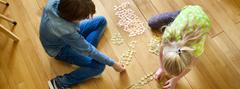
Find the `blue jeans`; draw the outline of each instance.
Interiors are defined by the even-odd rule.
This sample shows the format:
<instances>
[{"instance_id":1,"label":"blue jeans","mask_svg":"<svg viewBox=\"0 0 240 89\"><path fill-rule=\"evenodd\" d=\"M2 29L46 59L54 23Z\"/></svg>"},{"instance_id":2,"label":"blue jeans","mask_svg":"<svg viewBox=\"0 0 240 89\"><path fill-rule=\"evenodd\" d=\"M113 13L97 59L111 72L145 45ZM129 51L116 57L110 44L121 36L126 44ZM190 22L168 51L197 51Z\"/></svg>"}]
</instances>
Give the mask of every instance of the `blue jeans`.
<instances>
[{"instance_id":1,"label":"blue jeans","mask_svg":"<svg viewBox=\"0 0 240 89\"><path fill-rule=\"evenodd\" d=\"M75 52L69 45L65 46L55 58L58 60L59 60L72 64L74 64L81 67L77 69L60 77L56 77L59 83L66 87L70 87L72 85L77 84L92 77L100 74L104 71L105 67L105 64L100 63L91 58L87 56L83 56L83 55L76 52ZM106 20L105 18L101 16L98 16L88 20L84 20L80 22L80 30L79 34L80 34L90 43L96 47L97 47L98 44L100 39L102 36L105 30L104 29L106 26Z\"/></svg>"}]
</instances>

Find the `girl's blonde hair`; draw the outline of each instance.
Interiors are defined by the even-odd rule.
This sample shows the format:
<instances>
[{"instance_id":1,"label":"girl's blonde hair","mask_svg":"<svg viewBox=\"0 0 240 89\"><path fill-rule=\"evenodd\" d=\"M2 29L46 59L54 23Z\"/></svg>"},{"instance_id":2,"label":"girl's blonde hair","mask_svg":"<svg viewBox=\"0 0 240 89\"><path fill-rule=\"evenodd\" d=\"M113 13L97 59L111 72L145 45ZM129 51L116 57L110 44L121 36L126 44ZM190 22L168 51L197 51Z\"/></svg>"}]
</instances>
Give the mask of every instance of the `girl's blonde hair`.
<instances>
[{"instance_id":1,"label":"girl's blonde hair","mask_svg":"<svg viewBox=\"0 0 240 89\"><path fill-rule=\"evenodd\" d=\"M188 26L190 25L186 24L183 29L177 29L179 30L183 30L181 34L181 40L179 41L178 42L175 34L177 33L175 32L170 33L170 38L168 39L164 39L163 41L163 45L164 47L168 47L173 49L175 50L167 51L163 56L163 58L162 63L165 70L168 74L176 76L178 75L192 63L193 53L194 49L190 47L190 45L196 42L199 42L201 38L205 33L201 33L201 28L203 27L199 27L192 25L194 26ZM169 26L165 28L167 29L165 30L171 29ZM189 29L192 29L192 31L187 30Z\"/></svg>"}]
</instances>

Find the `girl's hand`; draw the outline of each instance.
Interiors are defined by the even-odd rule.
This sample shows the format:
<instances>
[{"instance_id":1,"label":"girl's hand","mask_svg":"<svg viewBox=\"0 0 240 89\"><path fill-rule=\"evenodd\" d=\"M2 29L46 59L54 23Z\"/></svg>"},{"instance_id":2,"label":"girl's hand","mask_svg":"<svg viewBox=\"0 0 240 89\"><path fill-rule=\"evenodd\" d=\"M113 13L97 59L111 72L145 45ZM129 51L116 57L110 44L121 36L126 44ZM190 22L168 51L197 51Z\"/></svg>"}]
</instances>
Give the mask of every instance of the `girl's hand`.
<instances>
[{"instance_id":1,"label":"girl's hand","mask_svg":"<svg viewBox=\"0 0 240 89\"><path fill-rule=\"evenodd\" d=\"M164 86L162 87L165 89L174 89L174 88L176 84L179 79L176 77L174 77L165 82Z\"/></svg>"},{"instance_id":2,"label":"girl's hand","mask_svg":"<svg viewBox=\"0 0 240 89\"><path fill-rule=\"evenodd\" d=\"M121 63L116 63L113 65L111 66L113 67L115 71L120 72L126 71L125 70L125 69L124 65L120 64Z\"/></svg>"},{"instance_id":3,"label":"girl's hand","mask_svg":"<svg viewBox=\"0 0 240 89\"><path fill-rule=\"evenodd\" d=\"M164 72L162 68L160 67L155 74L154 79L157 80L161 80L163 76Z\"/></svg>"}]
</instances>

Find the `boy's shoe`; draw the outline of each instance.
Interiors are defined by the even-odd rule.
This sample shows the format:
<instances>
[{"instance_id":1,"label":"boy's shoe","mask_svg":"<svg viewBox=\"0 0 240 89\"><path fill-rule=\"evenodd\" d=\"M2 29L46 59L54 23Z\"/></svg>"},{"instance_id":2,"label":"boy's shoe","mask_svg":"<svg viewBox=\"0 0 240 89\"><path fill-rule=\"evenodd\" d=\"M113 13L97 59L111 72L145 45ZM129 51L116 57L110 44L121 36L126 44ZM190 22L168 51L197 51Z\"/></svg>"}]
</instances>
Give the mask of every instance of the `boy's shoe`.
<instances>
[{"instance_id":1,"label":"boy's shoe","mask_svg":"<svg viewBox=\"0 0 240 89\"><path fill-rule=\"evenodd\" d=\"M57 79L58 77L55 78L50 80L49 79L48 84L50 89L71 89L66 87L65 87L60 84L59 83Z\"/></svg>"}]
</instances>

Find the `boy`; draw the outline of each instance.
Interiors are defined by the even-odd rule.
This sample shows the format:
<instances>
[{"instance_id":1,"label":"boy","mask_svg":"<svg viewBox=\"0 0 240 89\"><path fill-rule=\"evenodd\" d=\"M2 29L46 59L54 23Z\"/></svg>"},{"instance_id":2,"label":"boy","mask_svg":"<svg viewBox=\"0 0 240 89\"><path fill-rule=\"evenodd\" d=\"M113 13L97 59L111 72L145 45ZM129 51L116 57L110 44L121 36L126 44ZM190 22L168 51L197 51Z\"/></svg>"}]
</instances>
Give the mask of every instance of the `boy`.
<instances>
[{"instance_id":1,"label":"boy","mask_svg":"<svg viewBox=\"0 0 240 89\"><path fill-rule=\"evenodd\" d=\"M102 73L106 65L113 67L117 72L121 72L125 70L123 65L115 62L115 61L102 53L96 49L99 41L104 31L106 24L106 20L103 16L92 17L95 12L95 7L94 3L90 0L49 0L46 5L44 9L41 21L40 28L40 39L43 46L46 52L51 56L58 60L63 61L67 63L74 64L80 66L80 68L73 71L73 72L65 74L62 76L58 76L52 79L48 82L50 89L64 89L68 88L73 85L84 81L85 80L98 76ZM92 18L87 20L82 19Z\"/></svg>"}]
</instances>

